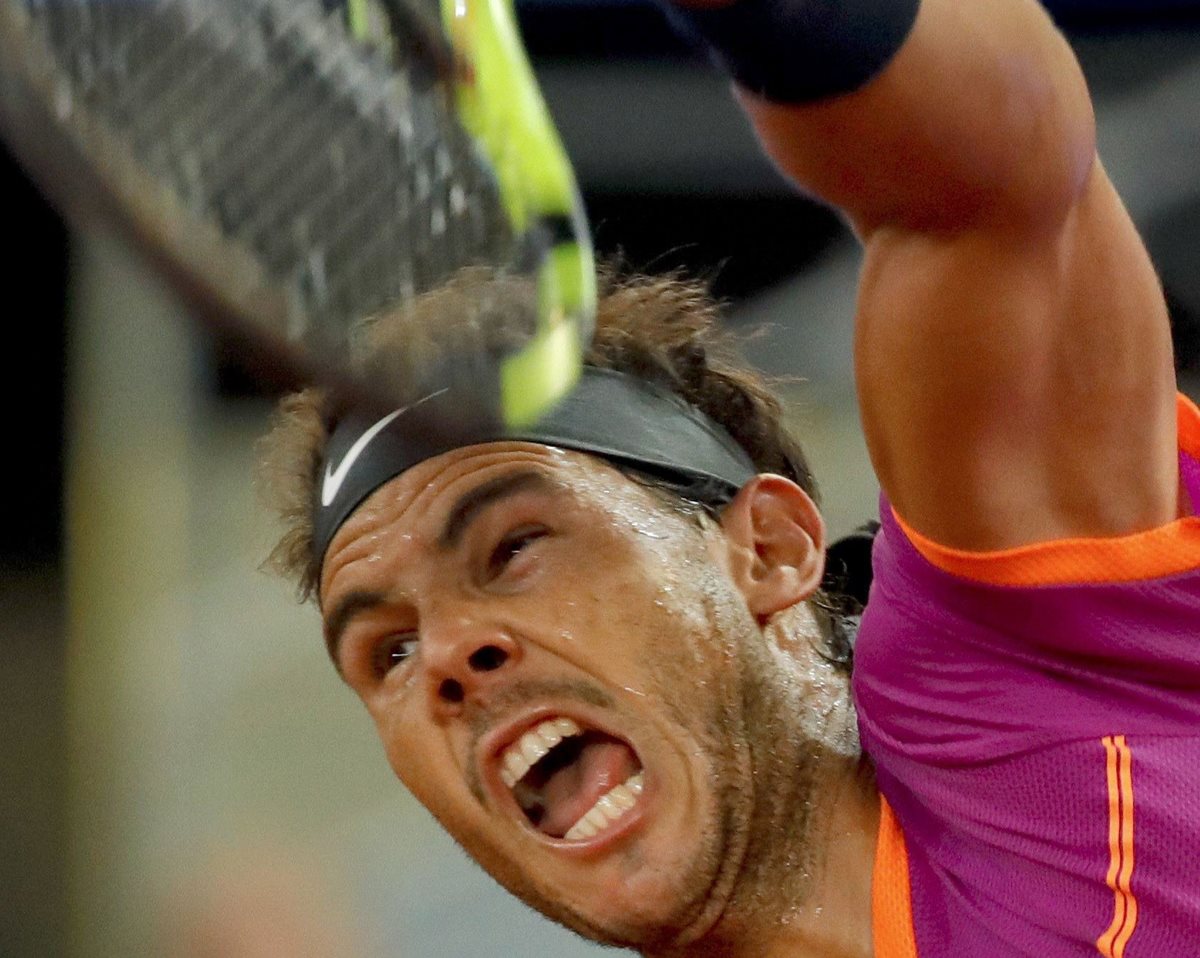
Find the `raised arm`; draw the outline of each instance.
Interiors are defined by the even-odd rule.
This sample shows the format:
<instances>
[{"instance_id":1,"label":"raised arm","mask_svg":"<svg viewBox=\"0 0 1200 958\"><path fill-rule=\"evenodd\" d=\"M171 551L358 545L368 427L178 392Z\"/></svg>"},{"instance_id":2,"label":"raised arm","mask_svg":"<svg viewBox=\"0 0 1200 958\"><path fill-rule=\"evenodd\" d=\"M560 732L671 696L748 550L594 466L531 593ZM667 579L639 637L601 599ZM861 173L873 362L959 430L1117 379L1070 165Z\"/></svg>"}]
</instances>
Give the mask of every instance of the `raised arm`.
<instances>
[{"instance_id":1,"label":"raised arm","mask_svg":"<svg viewBox=\"0 0 1200 958\"><path fill-rule=\"evenodd\" d=\"M1147 254L1095 154L1094 121L1086 86L1070 49L1036 0L922 0L903 42L872 79L850 92L803 103L782 103L742 89L738 93L768 153L799 185L843 210L866 247L856 325L856 367L866 435L878 476L900 514L919 531L950 547L987 551L1063 537L1118 535L1166 523L1179 515L1175 388L1166 305ZM785 0L799 10L844 5L855 10L856 26L871 33L871 17L886 19L913 0Z\"/></svg>"}]
</instances>

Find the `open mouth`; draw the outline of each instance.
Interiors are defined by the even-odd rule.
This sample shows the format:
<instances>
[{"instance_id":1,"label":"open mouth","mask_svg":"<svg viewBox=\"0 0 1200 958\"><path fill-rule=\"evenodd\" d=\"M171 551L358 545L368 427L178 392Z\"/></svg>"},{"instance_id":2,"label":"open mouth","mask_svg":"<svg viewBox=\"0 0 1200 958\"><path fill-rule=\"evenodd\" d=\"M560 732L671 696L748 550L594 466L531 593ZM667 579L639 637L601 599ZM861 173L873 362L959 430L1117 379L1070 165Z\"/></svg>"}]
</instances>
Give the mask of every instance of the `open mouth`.
<instances>
[{"instance_id":1,"label":"open mouth","mask_svg":"<svg viewBox=\"0 0 1200 958\"><path fill-rule=\"evenodd\" d=\"M585 730L568 717L547 718L525 733L501 754L501 779L511 791L532 827L551 838L585 842L612 828L636 806L643 789L642 768L632 748L622 740L596 730Z\"/></svg>"}]
</instances>

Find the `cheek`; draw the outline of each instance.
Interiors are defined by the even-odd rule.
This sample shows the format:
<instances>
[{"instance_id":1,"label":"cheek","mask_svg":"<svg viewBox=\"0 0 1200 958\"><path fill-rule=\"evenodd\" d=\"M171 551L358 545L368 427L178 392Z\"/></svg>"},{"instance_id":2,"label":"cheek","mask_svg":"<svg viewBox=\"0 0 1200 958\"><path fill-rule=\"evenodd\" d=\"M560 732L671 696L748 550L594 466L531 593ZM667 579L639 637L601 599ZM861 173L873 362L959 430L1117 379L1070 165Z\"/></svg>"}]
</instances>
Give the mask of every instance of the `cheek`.
<instances>
[{"instance_id":1,"label":"cheek","mask_svg":"<svg viewBox=\"0 0 1200 958\"><path fill-rule=\"evenodd\" d=\"M482 800L477 786L471 786L458 758L465 746L461 741L455 746L446 731L423 720L410 692L405 697L397 696L372 703L369 710L389 766L400 783L460 840L464 822L473 816Z\"/></svg>"},{"instance_id":2,"label":"cheek","mask_svg":"<svg viewBox=\"0 0 1200 958\"><path fill-rule=\"evenodd\" d=\"M524 871L520 858L511 846L511 836L507 837L497 829L495 819L470 793L450 759L437 747L421 747L417 741L396 739L388 749L388 761L394 773L408 791L433 817L447 834L481 867L512 892L530 903L537 899L533 884Z\"/></svg>"},{"instance_id":3,"label":"cheek","mask_svg":"<svg viewBox=\"0 0 1200 958\"><path fill-rule=\"evenodd\" d=\"M674 537L674 541L656 543L657 548L646 551L614 590L620 598L613 606L613 611L625 621L642 629L688 639L698 652L711 647L721 617L716 616L718 601L723 608L730 605L730 586L701 544L691 537Z\"/></svg>"},{"instance_id":4,"label":"cheek","mask_svg":"<svg viewBox=\"0 0 1200 958\"><path fill-rule=\"evenodd\" d=\"M372 720L389 765L398 779L415 794L411 783L426 781L436 772L435 747L432 734L422 735L419 722L415 721L405 703L395 698L381 695L376 699L366 703L368 712Z\"/></svg>"},{"instance_id":5,"label":"cheek","mask_svg":"<svg viewBox=\"0 0 1200 958\"><path fill-rule=\"evenodd\" d=\"M699 681L709 685L727 673L746 619L738 614L738 597L703 551L695 558L653 555L594 577L575 595L564 619L563 633L579 657L606 679L644 693L657 693L674 702Z\"/></svg>"},{"instance_id":6,"label":"cheek","mask_svg":"<svg viewBox=\"0 0 1200 958\"><path fill-rule=\"evenodd\" d=\"M405 788L442 826L450 835L474 856L483 861L486 851L478 836L480 828L478 806L465 789L462 777L440 745L421 741L415 736L394 736L383 742L389 766L396 777Z\"/></svg>"}]
</instances>

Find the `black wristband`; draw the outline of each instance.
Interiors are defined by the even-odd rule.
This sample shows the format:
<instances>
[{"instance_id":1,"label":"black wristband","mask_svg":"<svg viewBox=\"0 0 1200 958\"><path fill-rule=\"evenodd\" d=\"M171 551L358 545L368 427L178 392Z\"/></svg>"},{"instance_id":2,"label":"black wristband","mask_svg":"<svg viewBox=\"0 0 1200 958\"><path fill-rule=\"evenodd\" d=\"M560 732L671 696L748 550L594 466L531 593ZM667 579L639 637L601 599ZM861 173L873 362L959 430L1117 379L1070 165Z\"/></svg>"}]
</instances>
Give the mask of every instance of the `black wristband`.
<instances>
[{"instance_id":1,"label":"black wristband","mask_svg":"<svg viewBox=\"0 0 1200 958\"><path fill-rule=\"evenodd\" d=\"M921 0L736 0L730 5L713 9L686 9L666 3L667 17L681 33L705 44L716 63L743 87L772 101L795 103L812 102L857 90L882 71L905 42L915 22Z\"/></svg>"}]
</instances>

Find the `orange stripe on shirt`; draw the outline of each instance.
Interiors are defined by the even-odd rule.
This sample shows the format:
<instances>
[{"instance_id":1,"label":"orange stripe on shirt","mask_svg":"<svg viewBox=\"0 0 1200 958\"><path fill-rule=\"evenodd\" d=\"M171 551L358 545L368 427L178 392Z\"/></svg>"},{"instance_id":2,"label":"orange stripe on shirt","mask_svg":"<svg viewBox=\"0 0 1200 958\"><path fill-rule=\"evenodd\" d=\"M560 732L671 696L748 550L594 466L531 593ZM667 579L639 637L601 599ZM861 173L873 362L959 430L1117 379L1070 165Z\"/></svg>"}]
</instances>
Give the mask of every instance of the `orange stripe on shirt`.
<instances>
[{"instance_id":1,"label":"orange stripe on shirt","mask_svg":"<svg viewBox=\"0 0 1200 958\"><path fill-rule=\"evenodd\" d=\"M984 584L1017 587L1131 582L1167 577L1200 567L1200 515L1189 516L1152 530L1121 537L1065 539L991 552L974 552L942 546L913 529L893 509L893 515L915 548L931 563L946 572ZM1182 394L1178 397L1179 447L1190 456L1200 459L1200 409Z\"/></svg>"},{"instance_id":2,"label":"orange stripe on shirt","mask_svg":"<svg viewBox=\"0 0 1200 958\"><path fill-rule=\"evenodd\" d=\"M1200 459L1200 408L1186 396L1179 394L1178 399L1179 443L1180 449L1193 458Z\"/></svg>"},{"instance_id":3,"label":"orange stripe on shirt","mask_svg":"<svg viewBox=\"0 0 1200 958\"><path fill-rule=\"evenodd\" d=\"M1105 958L1124 958L1125 950L1136 927L1138 910L1136 898L1132 892L1131 883L1134 866L1132 756L1124 736L1107 737L1102 740L1106 753L1106 773L1109 804L1109 841L1110 863L1106 881L1114 896L1114 915L1109 927L1096 941L1097 950Z\"/></svg>"},{"instance_id":4,"label":"orange stripe on shirt","mask_svg":"<svg viewBox=\"0 0 1200 958\"><path fill-rule=\"evenodd\" d=\"M1122 816L1122 868L1117 882L1127 898L1125 923L1114 944L1115 958L1123 958L1126 947L1136 927L1138 916L1138 903L1130 885L1134 868L1134 796L1132 778L1132 756L1123 735L1115 739L1119 757L1119 770Z\"/></svg>"},{"instance_id":5,"label":"orange stripe on shirt","mask_svg":"<svg viewBox=\"0 0 1200 958\"><path fill-rule=\"evenodd\" d=\"M907 851L903 832L887 801L881 796L881 813L872 884L872 920L875 958L919 958L916 945L911 905L911 889Z\"/></svg>"}]
</instances>

